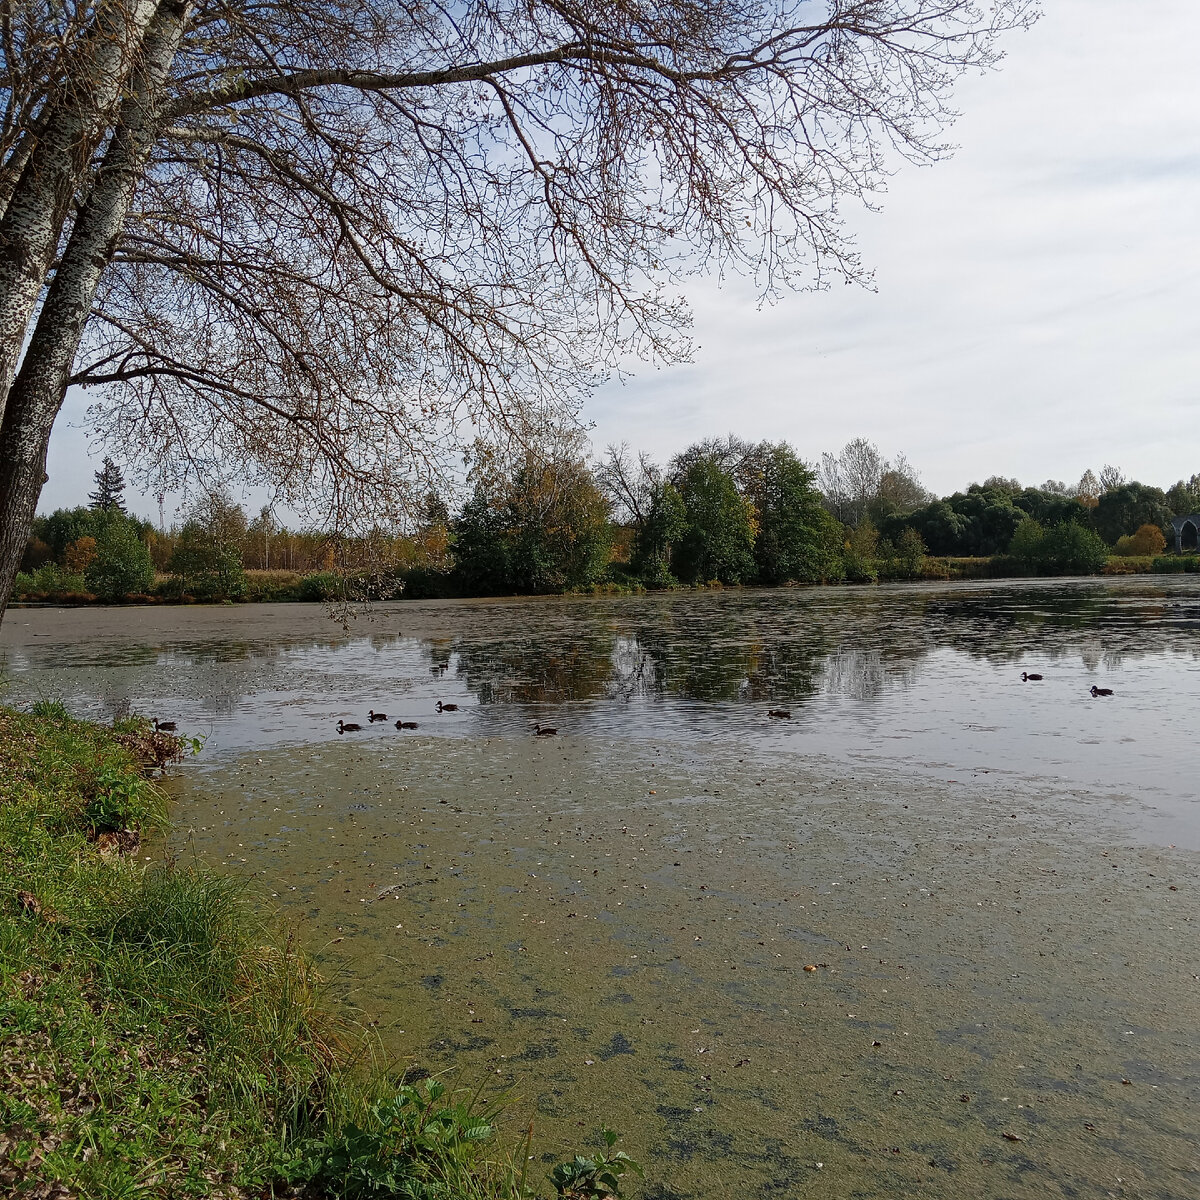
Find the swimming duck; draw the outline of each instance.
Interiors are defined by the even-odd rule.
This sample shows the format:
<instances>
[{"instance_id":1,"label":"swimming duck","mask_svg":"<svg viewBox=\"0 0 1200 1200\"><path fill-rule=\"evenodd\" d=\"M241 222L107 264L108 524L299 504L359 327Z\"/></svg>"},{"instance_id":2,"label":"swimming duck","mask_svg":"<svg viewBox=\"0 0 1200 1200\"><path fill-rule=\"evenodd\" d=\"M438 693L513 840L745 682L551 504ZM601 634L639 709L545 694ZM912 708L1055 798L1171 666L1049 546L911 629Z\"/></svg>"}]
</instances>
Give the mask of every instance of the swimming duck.
<instances>
[{"instance_id":1,"label":"swimming duck","mask_svg":"<svg viewBox=\"0 0 1200 1200\"><path fill-rule=\"evenodd\" d=\"M1100 688L1094 685L1090 689L1092 697L1111 696L1114 694L1112 689L1106 688Z\"/></svg>"},{"instance_id":2,"label":"swimming duck","mask_svg":"<svg viewBox=\"0 0 1200 1200\"><path fill-rule=\"evenodd\" d=\"M534 734L538 737L556 736L558 732L556 728L550 727L543 727L539 724L535 724Z\"/></svg>"},{"instance_id":3,"label":"swimming duck","mask_svg":"<svg viewBox=\"0 0 1200 1200\"><path fill-rule=\"evenodd\" d=\"M356 723L345 723L339 719L337 727L338 734L343 734L347 732L361 731L362 726Z\"/></svg>"},{"instance_id":4,"label":"swimming duck","mask_svg":"<svg viewBox=\"0 0 1200 1200\"><path fill-rule=\"evenodd\" d=\"M444 704L439 700L437 703L437 710L439 713L444 712L450 712L457 711L458 705L454 703Z\"/></svg>"},{"instance_id":5,"label":"swimming duck","mask_svg":"<svg viewBox=\"0 0 1200 1200\"><path fill-rule=\"evenodd\" d=\"M1021 677L1022 681L1041 681L1043 678L1042 674L1022 672Z\"/></svg>"},{"instance_id":6,"label":"swimming duck","mask_svg":"<svg viewBox=\"0 0 1200 1200\"><path fill-rule=\"evenodd\" d=\"M789 710L777 709L770 709L767 714L769 718L778 719L791 719L791 714Z\"/></svg>"},{"instance_id":7,"label":"swimming duck","mask_svg":"<svg viewBox=\"0 0 1200 1200\"><path fill-rule=\"evenodd\" d=\"M380 722L385 721L388 719L386 714L382 713L377 713L371 710L368 715L369 722Z\"/></svg>"},{"instance_id":8,"label":"swimming duck","mask_svg":"<svg viewBox=\"0 0 1200 1200\"><path fill-rule=\"evenodd\" d=\"M418 729L418 723L414 721L397 720L395 723L395 727L399 730L412 729Z\"/></svg>"},{"instance_id":9,"label":"swimming duck","mask_svg":"<svg viewBox=\"0 0 1200 1200\"><path fill-rule=\"evenodd\" d=\"M155 732L175 732L178 724L174 721L168 721L164 722L160 721L155 717L153 721Z\"/></svg>"}]
</instances>

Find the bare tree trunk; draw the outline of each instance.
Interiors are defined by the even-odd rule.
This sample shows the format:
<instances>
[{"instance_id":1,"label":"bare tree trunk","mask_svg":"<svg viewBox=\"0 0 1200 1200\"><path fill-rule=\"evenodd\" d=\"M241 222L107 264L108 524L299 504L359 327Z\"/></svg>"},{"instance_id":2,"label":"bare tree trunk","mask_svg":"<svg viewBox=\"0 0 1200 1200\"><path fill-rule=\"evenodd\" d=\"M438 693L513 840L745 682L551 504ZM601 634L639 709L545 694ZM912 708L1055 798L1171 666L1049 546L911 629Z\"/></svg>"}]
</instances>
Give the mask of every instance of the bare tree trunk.
<instances>
[{"instance_id":1,"label":"bare tree trunk","mask_svg":"<svg viewBox=\"0 0 1200 1200\"><path fill-rule=\"evenodd\" d=\"M46 477L45 464L52 427L66 394L69 376L99 283L122 228L143 167L158 134L157 104L191 9L190 0L167 0L160 8L145 38L143 58L133 78L133 94L123 103L118 124L92 190L76 222L39 316L20 370L11 386L0 426L0 576L0 620L7 603Z\"/></svg>"},{"instance_id":2,"label":"bare tree trunk","mask_svg":"<svg viewBox=\"0 0 1200 1200\"><path fill-rule=\"evenodd\" d=\"M111 126L111 117L158 5L158 0L112 0L101 6L92 26L84 36L57 96L52 100L0 220L0 416L4 413L6 399L31 320L55 254L72 199L98 146Z\"/></svg>"}]
</instances>

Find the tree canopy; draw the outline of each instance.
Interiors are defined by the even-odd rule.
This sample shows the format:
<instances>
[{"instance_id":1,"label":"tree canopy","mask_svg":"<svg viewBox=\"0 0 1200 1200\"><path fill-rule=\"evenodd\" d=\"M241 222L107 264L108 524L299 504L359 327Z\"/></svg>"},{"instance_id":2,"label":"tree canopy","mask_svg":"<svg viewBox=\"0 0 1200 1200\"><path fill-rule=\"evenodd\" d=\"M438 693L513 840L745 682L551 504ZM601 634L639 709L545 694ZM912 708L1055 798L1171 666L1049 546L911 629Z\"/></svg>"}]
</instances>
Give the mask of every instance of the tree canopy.
<instances>
[{"instance_id":1,"label":"tree canopy","mask_svg":"<svg viewBox=\"0 0 1200 1200\"><path fill-rule=\"evenodd\" d=\"M321 513L341 526L413 513L432 480L476 433L528 443L573 417L595 381L630 354L672 361L686 354L686 312L675 283L709 265L754 271L768 290L865 275L839 215L844 198L866 196L885 181L888 151L926 162L942 156L951 85L963 71L994 62L998 34L1033 19L1033 0L664 0L486 0L455 8L411 0L297 0L269 6L238 0L13 0L0 50L0 595L6 595L35 510L51 428L69 383L100 387L92 412L101 432L162 489L198 479L269 483L279 500Z\"/></svg>"}]
</instances>

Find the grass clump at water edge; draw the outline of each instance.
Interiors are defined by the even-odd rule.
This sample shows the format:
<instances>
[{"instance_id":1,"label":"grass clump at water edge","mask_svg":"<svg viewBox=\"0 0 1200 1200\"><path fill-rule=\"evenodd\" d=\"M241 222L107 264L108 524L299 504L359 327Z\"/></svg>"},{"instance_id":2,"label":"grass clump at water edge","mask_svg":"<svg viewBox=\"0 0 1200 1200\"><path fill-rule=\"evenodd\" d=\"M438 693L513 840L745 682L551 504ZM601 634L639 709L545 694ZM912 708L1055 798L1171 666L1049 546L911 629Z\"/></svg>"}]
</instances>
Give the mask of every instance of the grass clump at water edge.
<instances>
[{"instance_id":1,"label":"grass clump at water edge","mask_svg":"<svg viewBox=\"0 0 1200 1200\"><path fill-rule=\"evenodd\" d=\"M318 976L291 940L277 941L240 881L199 866L137 861L141 833L162 828L167 818L163 796L145 777L145 768L181 752L185 744L133 719L109 729L74 720L58 704L40 704L28 715L0 707L0 1072L0 1193L17 1197L346 1197L404 1197L413 1200L515 1200L541 1193L492 1142L494 1110L448 1091L440 1080L398 1086L372 1070L364 1034L324 1006ZM637 1167L618 1153L561 1164L547 1180L555 1195L578 1198L620 1195L620 1175Z\"/></svg>"}]
</instances>

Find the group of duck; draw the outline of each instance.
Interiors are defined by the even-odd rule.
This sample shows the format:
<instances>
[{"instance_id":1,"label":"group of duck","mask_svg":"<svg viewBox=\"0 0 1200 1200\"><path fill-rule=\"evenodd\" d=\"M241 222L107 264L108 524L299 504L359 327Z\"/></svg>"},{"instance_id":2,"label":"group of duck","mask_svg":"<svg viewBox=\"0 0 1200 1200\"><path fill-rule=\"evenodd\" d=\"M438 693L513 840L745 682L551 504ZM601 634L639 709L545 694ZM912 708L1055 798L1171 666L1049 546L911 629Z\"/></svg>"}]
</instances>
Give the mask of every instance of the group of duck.
<instances>
[{"instance_id":1,"label":"group of duck","mask_svg":"<svg viewBox=\"0 0 1200 1200\"><path fill-rule=\"evenodd\" d=\"M1100 687L1093 685L1090 689L1090 693L1093 698L1112 696L1114 694L1113 689ZM1023 682L1035 682L1043 680L1043 675L1036 673L1032 673L1022 672L1021 678Z\"/></svg>"},{"instance_id":2,"label":"group of duck","mask_svg":"<svg viewBox=\"0 0 1200 1200\"><path fill-rule=\"evenodd\" d=\"M339 734L361 731L365 727L361 724L339 720L336 728ZM534 725L534 735L539 737L556 736L558 729L539 725ZM368 724L386 723L389 719L387 714L369 710L368 715ZM419 722L397 719L394 723L396 730L416 730ZM457 711L459 706L454 703L444 703L439 700L435 706L438 714Z\"/></svg>"},{"instance_id":3,"label":"group of duck","mask_svg":"<svg viewBox=\"0 0 1200 1200\"><path fill-rule=\"evenodd\" d=\"M365 727L361 724L339 720L336 728L339 735L360 731ZM534 736L541 737L557 736L557 728L543 726L539 723L534 726ZM372 725L389 721L388 714L369 710L367 723ZM769 709L766 715L771 719L786 720L791 718L791 711L782 709ZM416 730L419 722L400 719L393 722L397 730ZM1093 685L1090 690L1091 697L1095 698L1112 696L1114 690ZM454 703L444 703L439 700L435 706L438 714L457 711L459 706ZM175 731L176 722L162 722L156 718L153 723L156 731ZM1039 673L1022 672L1021 677L1022 682L1041 682L1044 676Z\"/></svg>"}]
</instances>

